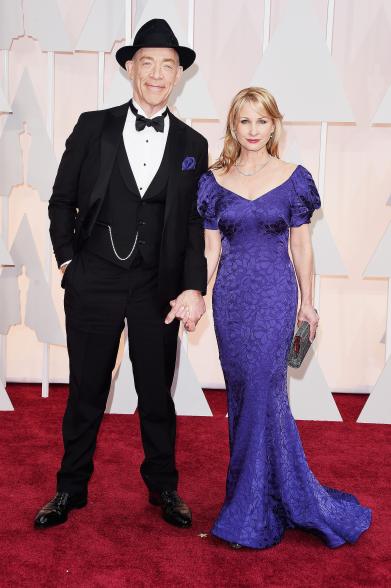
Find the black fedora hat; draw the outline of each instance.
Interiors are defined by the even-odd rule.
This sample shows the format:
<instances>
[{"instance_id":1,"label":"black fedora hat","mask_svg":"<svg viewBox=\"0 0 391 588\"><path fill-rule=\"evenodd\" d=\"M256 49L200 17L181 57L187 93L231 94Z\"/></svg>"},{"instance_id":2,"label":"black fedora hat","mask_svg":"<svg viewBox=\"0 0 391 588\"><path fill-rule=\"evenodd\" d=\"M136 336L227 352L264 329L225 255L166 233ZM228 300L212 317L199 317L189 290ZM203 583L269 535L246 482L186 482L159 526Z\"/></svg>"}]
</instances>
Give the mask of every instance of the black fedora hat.
<instances>
[{"instance_id":1,"label":"black fedora hat","mask_svg":"<svg viewBox=\"0 0 391 588\"><path fill-rule=\"evenodd\" d=\"M180 46L176 37L168 23L162 19L152 19L144 24L135 35L134 44L120 48L116 53L116 58L119 64L125 69L125 63L133 58L134 55L139 49L147 47L154 47L171 48L177 51L179 57L179 61L184 70L191 66L195 59L196 55L194 51L187 47Z\"/></svg>"}]
</instances>

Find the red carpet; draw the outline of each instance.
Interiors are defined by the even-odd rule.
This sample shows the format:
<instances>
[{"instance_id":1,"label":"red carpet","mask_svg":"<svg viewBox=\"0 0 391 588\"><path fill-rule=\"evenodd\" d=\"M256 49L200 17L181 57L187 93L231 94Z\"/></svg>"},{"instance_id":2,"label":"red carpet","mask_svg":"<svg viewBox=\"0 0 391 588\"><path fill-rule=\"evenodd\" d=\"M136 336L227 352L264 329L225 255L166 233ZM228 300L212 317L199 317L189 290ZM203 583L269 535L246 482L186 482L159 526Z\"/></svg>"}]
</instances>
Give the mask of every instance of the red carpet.
<instances>
[{"instance_id":1,"label":"red carpet","mask_svg":"<svg viewBox=\"0 0 391 588\"><path fill-rule=\"evenodd\" d=\"M7 389L16 410L12 413L0 413L0 518L1 524L0 587L100 587L104 588L141 587L329 587L391 587L391 554L390 527L391 491L390 426L358 424L354 422L365 400L365 396L335 395L344 419L343 423L300 422L299 426L309 463L322 483L355 493L360 501L374 509L373 525L356 545L329 550L316 537L297 530L289 530L280 545L264 551L235 551L209 536L202 538L199 533L207 533L223 499L227 453L227 443L225 394L215 391L207 394L214 418L178 417L178 464L181 475L180 492L193 508L194 525L191 529L182 530L169 526L160 519L158 510L146 503L146 494L138 471L141 455L137 416L107 416L102 426L96 458L96 468L90 487L90 499L87 508L72 512L66 525L40 532L33 530L32 520L37 508L54 494L55 473L61 454L60 423L66 396L66 387L52 386L49 399L40 398L40 387L9 385Z\"/></svg>"}]
</instances>

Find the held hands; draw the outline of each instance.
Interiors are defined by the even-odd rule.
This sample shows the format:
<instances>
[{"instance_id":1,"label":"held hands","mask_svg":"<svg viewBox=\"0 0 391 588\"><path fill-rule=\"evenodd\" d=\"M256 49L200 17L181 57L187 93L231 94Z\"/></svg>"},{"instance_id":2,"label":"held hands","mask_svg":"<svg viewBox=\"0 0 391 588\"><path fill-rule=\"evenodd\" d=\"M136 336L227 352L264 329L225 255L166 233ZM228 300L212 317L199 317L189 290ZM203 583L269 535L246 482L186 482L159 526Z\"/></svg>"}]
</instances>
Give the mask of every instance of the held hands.
<instances>
[{"instance_id":1,"label":"held hands","mask_svg":"<svg viewBox=\"0 0 391 588\"><path fill-rule=\"evenodd\" d=\"M171 310L166 317L165 322L166 324L170 324L175 318L182 320L185 329L190 332L194 331L199 320L206 311L204 300L200 292L196 290L185 290L174 300L170 301Z\"/></svg>"},{"instance_id":2,"label":"held hands","mask_svg":"<svg viewBox=\"0 0 391 588\"><path fill-rule=\"evenodd\" d=\"M308 304L303 304L300 309L298 314L297 321L298 325L304 321L308 322L310 326L310 340L312 343L316 336L316 333L319 321L319 316L317 312L312 305Z\"/></svg>"}]
</instances>

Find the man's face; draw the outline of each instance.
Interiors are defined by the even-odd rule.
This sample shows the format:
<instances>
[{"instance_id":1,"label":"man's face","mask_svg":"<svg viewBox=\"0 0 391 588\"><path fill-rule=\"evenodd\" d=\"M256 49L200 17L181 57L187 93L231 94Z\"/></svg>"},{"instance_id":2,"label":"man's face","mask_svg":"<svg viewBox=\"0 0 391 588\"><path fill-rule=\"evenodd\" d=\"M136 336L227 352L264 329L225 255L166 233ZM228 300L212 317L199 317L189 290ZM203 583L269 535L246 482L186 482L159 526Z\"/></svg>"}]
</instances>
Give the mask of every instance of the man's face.
<instances>
[{"instance_id":1,"label":"man's face","mask_svg":"<svg viewBox=\"0 0 391 588\"><path fill-rule=\"evenodd\" d=\"M178 82L181 76L183 70L179 63L179 58L177 52L171 48L142 48L136 52L132 60L126 62L126 66L129 76L133 83L133 95L135 99L145 112L150 116L166 105L173 88Z\"/></svg>"}]
</instances>

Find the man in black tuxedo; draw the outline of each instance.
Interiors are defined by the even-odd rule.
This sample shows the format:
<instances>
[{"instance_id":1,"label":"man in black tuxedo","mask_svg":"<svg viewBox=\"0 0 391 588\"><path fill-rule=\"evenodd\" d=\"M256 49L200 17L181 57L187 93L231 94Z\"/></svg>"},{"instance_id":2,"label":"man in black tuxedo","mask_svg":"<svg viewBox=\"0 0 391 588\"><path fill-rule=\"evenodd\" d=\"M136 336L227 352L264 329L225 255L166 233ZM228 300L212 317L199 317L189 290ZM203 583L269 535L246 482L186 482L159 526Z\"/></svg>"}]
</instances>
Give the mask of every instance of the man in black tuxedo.
<instances>
[{"instance_id":1,"label":"man in black tuxedo","mask_svg":"<svg viewBox=\"0 0 391 588\"><path fill-rule=\"evenodd\" d=\"M207 276L202 223L196 208L197 180L207 168L207 141L197 132L177 119L167 108L167 101L183 70L194 62L195 52L180 45L165 20L155 19L145 24L137 33L133 45L121 48L116 55L118 61L127 71L133 83L133 98L129 103L107 110L83 113L67 141L49 204L50 230L55 256L63 273L64 301L70 370L70 392L63 423L64 456L57 477L57 495L36 514L35 523L36 528L45 528L66 522L69 510L87 505L87 486L93 471L93 457L98 431L104 412L125 317L128 325L129 348L138 400L138 407L145 458L141 466L141 474L148 489L150 502L161 507L164 520L179 527L191 526L191 511L177 493L178 475L175 465L175 410L170 391L174 373L179 319L192 331L206 309L201 295L205 294Z\"/></svg>"}]
</instances>

